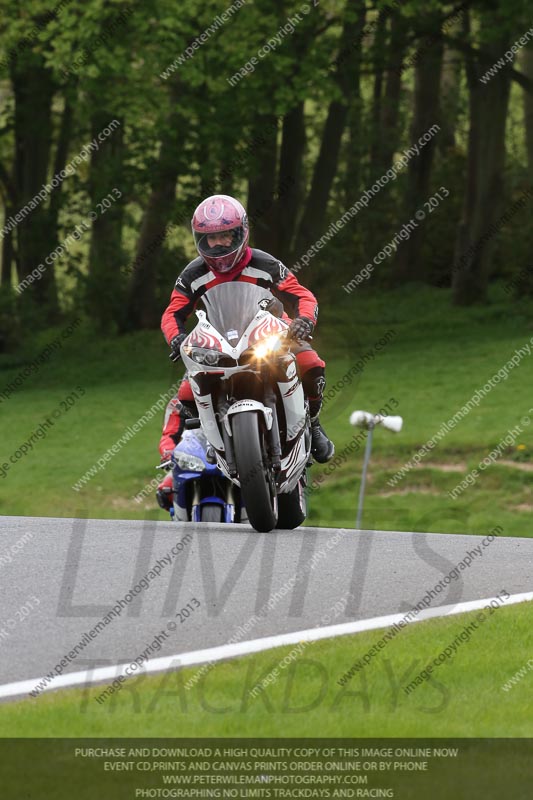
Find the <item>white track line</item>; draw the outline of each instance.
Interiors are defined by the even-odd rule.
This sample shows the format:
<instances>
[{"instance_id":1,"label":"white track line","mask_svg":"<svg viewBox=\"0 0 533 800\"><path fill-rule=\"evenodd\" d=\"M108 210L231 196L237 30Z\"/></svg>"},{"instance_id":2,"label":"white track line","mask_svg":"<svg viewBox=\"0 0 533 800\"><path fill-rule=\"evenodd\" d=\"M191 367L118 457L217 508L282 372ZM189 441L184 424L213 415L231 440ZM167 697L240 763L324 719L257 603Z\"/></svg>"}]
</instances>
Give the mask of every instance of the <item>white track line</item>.
<instances>
[{"instance_id":1,"label":"white track line","mask_svg":"<svg viewBox=\"0 0 533 800\"><path fill-rule=\"evenodd\" d=\"M405 614L394 614L373 618L343 623L326 627L286 633L268 637L158 658L148 661L139 674L160 672L165 670L223 660L305 641L309 642L366 631L388 627L404 619ZM117 678L129 663L70 673L55 677L40 694L57 689L82 685L86 686ZM417 618L406 622L407 625L433 618L448 616L481 609L496 598L487 598L450 605L431 608L421 611ZM30 693L43 678L42 677L0 685L0 698L14 697ZM533 600L533 592L511 595L504 606Z\"/></svg>"}]
</instances>

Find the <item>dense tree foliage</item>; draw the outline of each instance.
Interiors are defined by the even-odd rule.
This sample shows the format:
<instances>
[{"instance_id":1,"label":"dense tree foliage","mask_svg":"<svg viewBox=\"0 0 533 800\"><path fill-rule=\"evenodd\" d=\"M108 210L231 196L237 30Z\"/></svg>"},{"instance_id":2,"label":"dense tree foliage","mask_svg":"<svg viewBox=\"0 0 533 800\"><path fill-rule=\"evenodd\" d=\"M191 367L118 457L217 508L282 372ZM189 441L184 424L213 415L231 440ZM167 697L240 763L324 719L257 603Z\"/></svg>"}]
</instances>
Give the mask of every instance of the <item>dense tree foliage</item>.
<instances>
[{"instance_id":1,"label":"dense tree foliage","mask_svg":"<svg viewBox=\"0 0 533 800\"><path fill-rule=\"evenodd\" d=\"M417 281L452 289L452 303L486 302L488 284L499 277L532 292L529 219L533 176L533 33L526 0L479 0L448 2L433 0L288 0L215 0L154 0L132 5L123 0L0 0L0 197L1 207L0 334L28 317L37 325L53 322L70 306L82 307L106 330L156 326L176 275L193 255L188 227L193 208L205 194L221 191L237 195L248 207L255 245L279 255L328 301L368 264L366 282L385 286Z\"/></svg>"}]
</instances>

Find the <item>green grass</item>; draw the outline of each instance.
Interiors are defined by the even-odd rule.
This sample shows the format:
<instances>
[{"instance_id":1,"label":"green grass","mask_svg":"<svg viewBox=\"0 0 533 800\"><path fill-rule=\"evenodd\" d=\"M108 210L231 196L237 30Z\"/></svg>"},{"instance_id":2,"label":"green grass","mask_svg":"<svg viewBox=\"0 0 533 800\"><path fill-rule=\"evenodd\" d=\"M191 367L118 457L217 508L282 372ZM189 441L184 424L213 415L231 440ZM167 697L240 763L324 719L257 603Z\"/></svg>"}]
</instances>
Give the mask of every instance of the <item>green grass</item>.
<instances>
[{"instance_id":1,"label":"green grass","mask_svg":"<svg viewBox=\"0 0 533 800\"><path fill-rule=\"evenodd\" d=\"M336 681L383 636L384 631L374 631L309 644L297 658L280 669L280 663L295 647L291 646L217 664L190 691L184 685L200 667L131 680L101 706L95 699L105 687L58 691L38 698L4 704L0 718L0 736L21 737L260 737L531 737L533 733L530 698L533 673L529 673L507 693L502 687L532 656L525 643L530 641L532 603L484 612L485 620L457 650L456 655L434 670L432 677L407 695L402 689L479 615L479 611L409 625L342 688ZM250 688L278 666L279 678L257 697L250 697Z\"/></svg>"},{"instance_id":2,"label":"green grass","mask_svg":"<svg viewBox=\"0 0 533 800\"><path fill-rule=\"evenodd\" d=\"M109 340L91 337L87 330L82 330L70 339L0 407L0 411L7 423L3 439L3 454L12 454L54 409L61 408L61 401L80 385L86 393L56 421L45 437L36 442L33 451L11 466L6 478L0 481L0 510L1 514L59 516L87 515L105 518L139 518L146 514L144 508L132 501L133 496L157 473L153 468L159 461L158 446L164 407L141 429L80 492L73 491L72 486L159 398L182 376L168 361L168 349L157 332L140 333ZM15 364L12 369L2 368L2 389L59 333L55 330L42 335L19 355L4 357L2 361ZM151 506L154 518L166 519L153 500Z\"/></svg>"},{"instance_id":3,"label":"green grass","mask_svg":"<svg viewBox=\"0 0 533 800\"><path fill-rule=\"evenodd\" d=\"M530 357L525 357L437 447L393 489L386 482L517 350L533 337L533 302L511 303L495 289L491 304L467 309L450 307L448 290L411 287L393 292L355 292L337 299L333 308L324 303L315 344L328 364L328 388L333 387L388 330L394 331L390 342L339 392L327 402L321 417L340 454L357 431L348 424L349 413L356 408L375 410L388 404L404 417L404 430L398 435L376 430L363 519L364 527L483 534L499 523L506 535L529 536L533 494L530 471L533 437L528 427L514 445L525 444L526 465L501 463L519 456L513 446L455 501L447 495L533 406ZM131 500L154 476L163 412L157 414L79 493L70 488L182 374L167 360L167 349L158 331L136 333L114 339L97 337L82 328L1 406L4 459L16 450L71 391L80 385L86 393L23 458L10 468L6 478L0 480L0 510L1 514L122 518L168 518L156 506L153 495L139 505ZM363 448L348 455L337 468L314 466L311 479L330 471L319 488L311 493L308 524L354 527ZM0 356L1 392L57 333L52 330L26 342L20 353Z\"/></svg>"}]
</instances>

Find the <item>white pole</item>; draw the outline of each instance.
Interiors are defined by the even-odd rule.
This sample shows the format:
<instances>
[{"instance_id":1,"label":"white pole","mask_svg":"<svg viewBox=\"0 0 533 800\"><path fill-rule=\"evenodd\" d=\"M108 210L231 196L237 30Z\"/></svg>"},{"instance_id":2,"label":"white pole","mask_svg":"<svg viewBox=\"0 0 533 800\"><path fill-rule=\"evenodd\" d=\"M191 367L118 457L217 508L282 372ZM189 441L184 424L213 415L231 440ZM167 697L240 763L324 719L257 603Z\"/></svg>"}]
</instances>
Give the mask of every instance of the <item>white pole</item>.
<instances>
[{"instance_id":1,"label":"white pole","mask_svg":"<svg viewBox=\"0 0 533 800\"><path fill-rule=\"evenodd\" d=\"M368 423L368 432L365 450L359 497L356 524L356 529L361 530L361 522L363 509L365 488L366 486L367 471L371 453L373 432L375 426L373 421Z\"/></svg>"},{"instance_id":2,"label":"white pole","mask_svg":"<svg viewBox=\"0 0 533 800\"><path fill-rule=\"evenodd\" d=\"M361 530L361 524L368 467L371 453L373 432L375 426L380 424L391 432L397 433L402 429L403 423L402 417L396 416L388 416L376 415L363 411L353 411L350 417L351 424L368 430L360 488L356 521L356 529Z\"/></svg>"}]
</instances>

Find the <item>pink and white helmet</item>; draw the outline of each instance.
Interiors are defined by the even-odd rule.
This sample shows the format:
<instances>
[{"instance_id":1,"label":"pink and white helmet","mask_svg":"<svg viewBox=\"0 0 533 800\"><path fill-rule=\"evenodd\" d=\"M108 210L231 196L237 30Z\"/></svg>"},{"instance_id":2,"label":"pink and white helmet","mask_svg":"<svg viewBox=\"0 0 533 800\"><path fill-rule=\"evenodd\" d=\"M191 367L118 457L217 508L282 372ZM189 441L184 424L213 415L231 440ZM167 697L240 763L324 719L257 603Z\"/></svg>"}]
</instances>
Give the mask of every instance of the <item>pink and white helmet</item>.
<instances>
[{"instance_id":1,"label":"pink and white helmet","mask_svg":"<svg viewBox=\"0 0 533 800\"><path fill-rule=\"evenodd\" d=\"M245 209L239 201L227 195L213 195L202 201L195 210L191 223L192 230L197 251L211 269L218 273L224 273L230 271L238 262L242 256L248 243L249 235L249 228L247 215ZM222 232L231 232L232 240L230 246L225 246L218 244L213 247L209 246L207 235Z\"/></svg>"}]
</instances>

